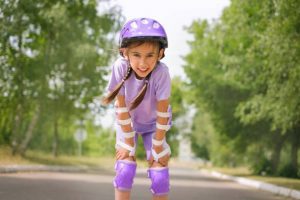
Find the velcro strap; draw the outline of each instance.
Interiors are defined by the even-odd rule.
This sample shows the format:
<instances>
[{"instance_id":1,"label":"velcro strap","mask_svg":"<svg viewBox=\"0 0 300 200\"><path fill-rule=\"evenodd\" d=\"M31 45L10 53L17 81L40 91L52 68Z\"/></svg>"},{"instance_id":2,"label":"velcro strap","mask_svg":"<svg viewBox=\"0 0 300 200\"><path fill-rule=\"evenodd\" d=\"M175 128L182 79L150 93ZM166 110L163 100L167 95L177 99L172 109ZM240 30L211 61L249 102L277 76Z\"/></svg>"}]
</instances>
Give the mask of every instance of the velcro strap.
<instances>
[{"instance_id":1,"label":"velcro strap","mask_svg":"<svg viewBox=\"0 0 300 200\"><path fill-rule=\"evenodd\" d=\"M169 130L171 126L169 125L165 125L159 124L157 121L156 126L156 128L159 129L167 131Z\"/></svg>"},{"instance_id":2,"label":"velcro strap","mask_svg":"<svg viewBox=\"0 0 300 200\"><path fill-rule=\"evenodd\" d=\"M135 151L134 150L134 147L131 146L119 140L117 141L117 145L118 145L123 148L131 152Z\"/></svg>"},{"instance_id":3,"label":"velcro strap","mask_svg":"<svg viewBox=\"0 0 300 200\"><path fill-rule=\"evenodd\" d=\"M131 118L127 118L129 119L123 120L118 119L118 123L121 125L126 125L131 123Z\"/></svg>"},{"instance_id":4,"label":"velcro strap","mask_svg":"<svg viewBox=\"0 0 300 200\"><path fill-rule=\"evenodd\" d=\"M168 147L163 150L163 151L158 154L156 153L154 149L152 149L152 154L153 158L157 163L158 161L161 157L163 157L168 154L169 154L170 156L171 152L169 145Z\"/></svg>"},{"instance_id":5,"label":"velcro strap","mask_svg":"<svg viewBox=\"0 0 300 200\"><path fill-rule=\"evenodd\" d=\"M123 113L128 112L128 108L126 107L117 107L116 110L117 113Z\"/></svg>"},{"instance_id":6,"label":"velcro strap","mask_svg":"<svg viewBox=\"0 0 300 200\"><path fill-rule=\"evenodd\" d=\"M135 136L135 131L131 131L133 132L124 132L124 137L127 138L131 138Z\"/></svg>"},{"instance_id":7,"label":"velcro strap","mask_svg":"<svg viewBox=\"0 0 300 200\"><path fill-rule=\"evenodd\" d=\"M170 117L170 113L168 112L162 112L156 111L157 115L158 116L163 118L167 118Z\"/></svg>"},{"instance_id":8,"label":"velcro strap","mask_svg":"<svg viewBox=\"0 0 300 200\"><path fill-rule=\"evenodd\" d=\"M161 146L163 144L164 140L157 140L152 138L152 144L156 146Z\"/></svg>"}]
</instances>

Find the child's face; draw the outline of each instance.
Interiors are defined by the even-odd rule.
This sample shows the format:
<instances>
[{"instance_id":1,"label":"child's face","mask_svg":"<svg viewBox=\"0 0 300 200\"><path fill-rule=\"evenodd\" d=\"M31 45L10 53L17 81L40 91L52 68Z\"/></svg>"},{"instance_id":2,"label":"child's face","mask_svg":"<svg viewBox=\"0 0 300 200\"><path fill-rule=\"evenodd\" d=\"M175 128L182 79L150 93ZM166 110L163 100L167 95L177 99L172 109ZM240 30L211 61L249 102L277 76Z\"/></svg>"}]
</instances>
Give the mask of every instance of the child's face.
<instances>
[{"instance_id":1,"label":"child's face","mask_svg":"<svg viewBox=\"0 0 300 200\"><path fill-rule=\"evenodd\" d=\"M159 50L159 44L157 43L149 42L145 42L141 44L138 44L134 43L128 47L125 51L125 58L129 60L132 68L135 73L137 78L141 78L140 79L145 77L153 70L157 63L161 58L163 54L163 49Z\"/></svg>"}]
</instances>

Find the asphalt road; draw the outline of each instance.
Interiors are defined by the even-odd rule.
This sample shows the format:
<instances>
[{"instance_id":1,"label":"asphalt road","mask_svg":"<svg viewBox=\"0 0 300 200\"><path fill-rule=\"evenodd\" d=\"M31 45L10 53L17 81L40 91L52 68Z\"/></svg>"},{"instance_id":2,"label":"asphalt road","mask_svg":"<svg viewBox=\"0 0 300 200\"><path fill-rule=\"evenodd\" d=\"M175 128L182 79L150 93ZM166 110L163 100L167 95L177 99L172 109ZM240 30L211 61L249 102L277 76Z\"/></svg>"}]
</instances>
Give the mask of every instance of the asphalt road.
<instances>
[{"instance_id":1,"label":"asphalt road","mask_svg":"<svg viewBox=\"0 0 300 200\"><path fill-rule=\"evenodd\" d=\"M22 173L0 174L0 200L114 200L114 189L112 185L113 173L72 173L40 172L34 172L32 173ZM175 170L171 173L171 187L170 200L282 200L286 198L273 195L273 194L244 186L242 186L234 182L217 179L204 174L193 173L193 171ZM135 180L134 187L132 193L132 200L151 200L151 194L149 190L150 180L147 178L144 170L140 170Z\"/></svg>"}]
</instances>

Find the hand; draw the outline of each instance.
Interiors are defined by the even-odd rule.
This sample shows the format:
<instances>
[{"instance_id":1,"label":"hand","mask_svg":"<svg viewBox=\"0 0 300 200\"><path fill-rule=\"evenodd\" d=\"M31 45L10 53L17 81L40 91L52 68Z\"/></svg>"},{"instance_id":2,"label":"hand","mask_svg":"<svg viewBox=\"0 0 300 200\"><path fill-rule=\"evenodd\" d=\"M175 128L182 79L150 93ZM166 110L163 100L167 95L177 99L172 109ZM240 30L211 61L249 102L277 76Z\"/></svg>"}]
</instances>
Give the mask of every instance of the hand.
<instances>
[{"instance_id":1,"label":"hand","mask_svg":"<svg viewBox=\"0 0 300 200\"><path fill-rule=\"evenodd\" d=\"M135 158L135 156L129 156L129 151L123 148L119 149L116 151L116 160L126 160L133 161L137 160Z\"/></svg>"},{"instance_id":2,"label":"hand","mask_svg":"<svg viewBox=\"0 0 300 200\"><path fill-rule=\"evenodd\" d=\"M152 167L164 167L168 165L168 162L170 158L170 155L166 155L158 159L158 162L154 161L154 159L152 155L151 156L149 160L149 166ZM159 154L161 152L164 150L162 146L154 146L153 148L155 152Z\"/></svg>"},{"instance_id":3,"label":"hand","mask_svg":"<svg viewBox=\"0 0 300 200\"><path fill-rule=\"evenodd\" d=\"M121 148L117 150L116 151L116 160L125 160L125 159L129 158L129 151L127 149Z\"/></svg>"}]
</instances>

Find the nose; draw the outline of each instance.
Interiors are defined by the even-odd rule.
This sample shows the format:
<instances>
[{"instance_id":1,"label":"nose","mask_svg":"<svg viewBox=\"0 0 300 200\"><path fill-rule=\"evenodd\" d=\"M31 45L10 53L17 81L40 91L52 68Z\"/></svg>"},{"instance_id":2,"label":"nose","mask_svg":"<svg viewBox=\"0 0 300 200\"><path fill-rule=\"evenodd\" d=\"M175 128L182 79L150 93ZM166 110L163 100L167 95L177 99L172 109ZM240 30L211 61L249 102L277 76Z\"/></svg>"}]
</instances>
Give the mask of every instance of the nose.
<instances>
[{"instance_id":1,"label":"nose","mask_svg":"<svg viewBox=\"0 0 300 200\"><path fill-rule=\"evenodd\" d=\"M145 67L146 65L146 58L141 58L140 61L140 65L141 67Z\"/></svg>"}]
</instances>

